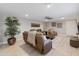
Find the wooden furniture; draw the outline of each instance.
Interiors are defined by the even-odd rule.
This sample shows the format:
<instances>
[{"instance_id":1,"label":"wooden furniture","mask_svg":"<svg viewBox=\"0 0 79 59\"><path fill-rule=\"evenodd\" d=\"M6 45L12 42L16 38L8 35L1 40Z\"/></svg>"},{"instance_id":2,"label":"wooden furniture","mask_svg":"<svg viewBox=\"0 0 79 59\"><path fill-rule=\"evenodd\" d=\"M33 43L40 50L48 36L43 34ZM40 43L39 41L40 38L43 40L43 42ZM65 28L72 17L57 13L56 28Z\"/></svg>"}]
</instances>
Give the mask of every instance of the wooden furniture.
<instances>
[{"instance_id":1,"label":"wooden furniture","mask_svg":"<svg viewBox=\"0 0 79 59\"><path fill-rule=\"evenodd\" d=\"M52 49L52 41L50 40L44 40L43 35L43 33L39 32L36 34L35 41L35 46L34 46L28 42L27 41L28 36L28 32L24 31L26 32L23 32L23 39L25 42L26 43L27 43L35 48L43 54L47 53L48 52Z\"/></svg>"},{"instance_id":2,"label":"wooden furniture","mask_svg":"<svg viewBox=\"0 0 79 59\"><path fill-rule=\"evenodd\" d=\"M73 47L78 48L79 46L79 40L70 40L70 45Z\"/></svg>"},{"instance_id":3,"label":"wooden furniture","mask_svg":"<svg viewBox=\"0 0 79 59\"><path fill-rule=\"evenodd\" d=\"M79 46L79 38L74 36L72 37L71 37L70 41L70 45L73 47L78 48Z\"/></svg>"}]
</instances>

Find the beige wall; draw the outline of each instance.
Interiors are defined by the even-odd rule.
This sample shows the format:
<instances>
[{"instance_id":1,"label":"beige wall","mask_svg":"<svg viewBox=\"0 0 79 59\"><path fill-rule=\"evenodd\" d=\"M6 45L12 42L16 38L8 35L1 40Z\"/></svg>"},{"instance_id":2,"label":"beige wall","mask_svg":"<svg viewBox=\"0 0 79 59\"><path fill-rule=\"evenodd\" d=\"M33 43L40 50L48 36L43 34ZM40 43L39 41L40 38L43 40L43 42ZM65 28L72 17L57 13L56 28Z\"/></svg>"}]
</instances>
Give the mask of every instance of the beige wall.
<instances>
[{"instance_id":1,"label":"beige wall","mask_svg":"<svg viewBox=\"0 0 79 59\"><path fill-rule=\"evenodd\" d=\"M78 33L77 25L75 20L69 20L71 21L68 20L66 21L56 22L58 23L62 23L62 28L53 27L56 32L57 30L58 35L59 34L72 35L76 35L77 31ZM52 28L51 23L52 22L48 22L44 24L46 24L46 26L44 26L44 30L48 30L51 26Z\"/></svg>"},{"instance_id":2,"label":"beige wall","mask_svg":"<svg viewBox=\"0 0 79 59\"><path fill-rule=\"evenodd\" d=\"M19 18L20 26L21 27L19 27L21 32L20 33L19 35L16 35L17 39L22 39L23 37L22 38L22 34L24 31L28 31L33 28L31 26L32 21L34 23L39 23L40 25L41 26L35 29L41 28L43 31L43 23L39 21L33 21L25 19L23 19ZM5 23L4 17L0 19L0 43L5 42L7 42L7 36L6 38L4 34L6 27L4 23Z\"/></svg>"},{"instance_id":3,"label":"beige wall","mask_svg":"<svg viewBox=\"0 0 79 59\"><path fill-rule=\"evenodd\" d=\"M56 33L65 33L64 24L64 22L55 22L58 23L62 23L62 28L57 28L57 26L52 28L54 29L54 30L58 32ZM52 27L51 23L53 22L47 22L43 24L47 26L44 26L44 30L46 30L46 31Z\"/></svg>"},{"instance_id":4,"label":"beige wall","mask_svg":"<svg viewBox=\"0 0 79 59\"><path fill-rule=\"evenodd\" d=\"M21 32L25 31L29 31L31 29L42 29L43 31L43 23L38 21L29 21L25 19L26 20L20 20L21 27L20 25ZM40 27L31 27L31 23L36 23L40 24Z\"/></svg>"},{"instance_id":5,"label":"beige wall","mask_svg":"<svg viewBox=\"0 0 79 59\"><path fill-rule=\"evenodd\" d=\"M71 20L73 21L66 21L65 24L65 30L67 35L76 35L77 31L78 33L77 25L75 20Z\"/></svg>"},{"instance_id":6,"label":"beige wall","mask_svg":"<svg viewBox=\"0 0 79 59\"><path fill-rule=\"evenodd\" d=\"M43 30L48 30L51 26L51 22L44 22L36 21L32 21L25 19L23 19L19 18L19 21L21 25L20 28L21 33L18 35L17 34L17 39L22 39L22 33L25 31L29 31L31 28L32 30L31 25L32 22L41 24L41 27L38 28L41 28ZM75 35L76 34L78 30L77 31L77 26L75 22L76 21L63 21L62 24L63 24L62 28L58 28L54 27L55 31L57 31L59 33L63 33L67 35ZM2 42L3 40L3 42L7 41L7 37L4 36L5 29L6 27L4 23L5 23L4 18L1 18L0 21L0 42ZM37 29L37 28L36 27L36 29Z\"/></svg>"}]
</instances>

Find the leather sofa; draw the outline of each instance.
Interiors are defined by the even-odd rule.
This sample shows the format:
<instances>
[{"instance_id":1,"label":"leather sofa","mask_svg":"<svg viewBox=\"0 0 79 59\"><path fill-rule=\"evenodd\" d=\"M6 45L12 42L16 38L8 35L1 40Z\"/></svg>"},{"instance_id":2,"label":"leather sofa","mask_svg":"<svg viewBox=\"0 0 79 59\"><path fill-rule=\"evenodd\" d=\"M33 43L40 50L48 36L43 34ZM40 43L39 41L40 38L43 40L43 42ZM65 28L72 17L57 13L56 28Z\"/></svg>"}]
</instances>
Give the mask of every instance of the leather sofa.
<instances>
[{"instance_id":1,"label":"leather sofa","mask_svg":"<svg viewBox=\"0 0 79 59\"><path fill-rule=\"evenodd\" d=\"M34 46L28 42L27 42L28 32L24 31L26 32L23 32L23 38L25 42L26 43L27 43L35 48L36 49L41 53L44 54L48 52L52 49L52 41L50 39L46 39L46 40L42 37L44 36L43 33L39 32L36 33L35 40L35 46Z\"/></svg>"}]
</instances>

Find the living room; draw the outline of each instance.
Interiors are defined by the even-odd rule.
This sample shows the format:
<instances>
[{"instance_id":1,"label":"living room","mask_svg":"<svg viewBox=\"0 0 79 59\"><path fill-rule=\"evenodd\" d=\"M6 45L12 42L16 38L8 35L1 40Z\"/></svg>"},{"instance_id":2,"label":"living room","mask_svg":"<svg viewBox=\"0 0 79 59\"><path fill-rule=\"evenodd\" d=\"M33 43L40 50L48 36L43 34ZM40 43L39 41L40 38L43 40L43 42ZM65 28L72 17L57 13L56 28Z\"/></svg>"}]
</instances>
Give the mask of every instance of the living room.
<instances>
[{"instance_id":1,"label":"living room","mask_svg":"<svg viewBox=\"0 0 79 59\"><path fill-rule=\"evenodd\" d=\"M0 52L1 52L0 55L7 55L5 56L10 55L14 56L21 55L30 56L41 55L39 56L44 55L50 56L59 55L57 56L64 55L68 56L75 55L79 55L78 49L77 49L79 46L74 43L70 44L71 41L69 40L74 37L77 37L71 40L73 40L77 39L77 38L79 34L78 30L79 30L78 28L79 24L79 4L77 3L4 3L0 4L0 47L1 45ZM19 22L20 26L18 26L20 33L17 35L15 35L16 39L16 42L8 40L9 36L5 36L5 34L4 34L7 28L6 24L4 23L7 23L6 20L10 20L11 19L18 19L18 24ZM38 36L37 40L39 39L39 36L43 35L43 39L50 41L51 42L47 44L47 43L48 42L44 43L43 40L41 43L34 47L35 43L34 44L36 37L36 35L37 33L35 32L42 32L37 34L37 38ZM28 31L28 38L32 38L34 40L29 40L29 43L30 43L34 46L30 46L26 41L27 33ZM52 33L53 31L53 34L52 35L48 35L48 32ZM42 47L42 49L40 49L43 43L44 44L46 44L46 45ZM41 41L36 41L39 43ZM12 34L15 34L14 31ZM77 42L76 43L79 41L77 40L76 40ZM44 54L42 53L47 52ZM11 34L12 33L8 32L9 33ZM43 48L45 50L42 50ZM10 23L9 25L11 25ZM24 32L24 36L23 34ZM31 42L32 41L34 42ZM17 53L14 53L15 52Z\"/></svg>"}]
</instances>

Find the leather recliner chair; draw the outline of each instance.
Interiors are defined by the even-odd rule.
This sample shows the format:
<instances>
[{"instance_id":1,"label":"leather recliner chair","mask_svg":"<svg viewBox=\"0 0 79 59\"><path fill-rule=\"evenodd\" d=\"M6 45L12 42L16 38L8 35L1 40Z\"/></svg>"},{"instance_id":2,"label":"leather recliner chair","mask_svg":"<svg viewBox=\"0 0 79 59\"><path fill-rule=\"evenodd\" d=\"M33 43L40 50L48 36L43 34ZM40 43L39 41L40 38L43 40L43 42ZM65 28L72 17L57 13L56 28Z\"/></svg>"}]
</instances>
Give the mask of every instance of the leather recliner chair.
<instances>
[{"instance_id":1,"label":"leather recliner chair","mask_svg":"<svg viewBox=\"0 0 79 59\"><path fill-rule=\"evenodd\" d=\"M57 32L52 29L49 29L47 32L47 37L49 37L51 39L55 38L56 35L57 37Z\"/></svg>"}]
</instances>

